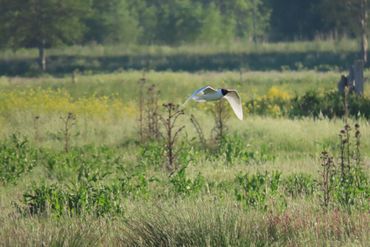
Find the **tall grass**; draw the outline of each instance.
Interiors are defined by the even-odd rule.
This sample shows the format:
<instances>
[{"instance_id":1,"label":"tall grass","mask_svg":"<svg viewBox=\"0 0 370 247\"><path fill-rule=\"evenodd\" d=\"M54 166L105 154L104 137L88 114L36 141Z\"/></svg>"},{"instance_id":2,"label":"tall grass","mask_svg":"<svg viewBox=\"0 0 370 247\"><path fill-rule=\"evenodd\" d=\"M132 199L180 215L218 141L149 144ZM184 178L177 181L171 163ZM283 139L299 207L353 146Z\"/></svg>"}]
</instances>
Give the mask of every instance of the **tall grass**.
<instances>
[{"instance_id":1,"label":"tall grass","mask_svg":"<svg viewBox=\"0 0 370 247\"><path fill-rule=\"evenodd\" d=\"M0 184L0 245L9 246L39 245L48 246L292 246L347 245L365 246L370 240L368 227L370 219L367 211L358 209L348 210L338 206L323 212L319 201L320 153L324 148L336 155L338 151L339 131L343 124L341 119L313 118L288 119L281 117L262 117L248 114L243 122L232 116L226 120L229 127L225 143L221 143L219 151L200 147L195 130L190 120L191 113L196 117L208 142L211 137L214 120L210 111L214 105L189 103L175 128L186 125L175 146L179 149L179 165L184 169L169 176L163 171L162 142L139 144L138 127L138 80L143 75L139 72L129 72L99 75L80 75L73 84L70 77L57 78L45 77L34 79L1 77L0 109L1 141L7 148L0 155L4 162L18 156L24 165L32 164L32 169L13 174L14 179ZM339 76L338 72L320 73L309 71L295 72L247 72L242 82L237 72L212 72L197 73L149 72L146 77L150 83L155 83L161 93L160 103L168 101L181 104L191 92L204 84L237 89L244 100L266 94L272 85L288 95L301 94L310 89L333 89ZM249 192L236 186L236 177L249 178L263 173L281 172L280 186L275 192L283 198L282 202L270 195L265 197L266 208L246 207L236 195ZM115 185L114 195L119 197L121 212L99 216L90 213L66 214L57 205L72 207L65 202L58 204L58 196L84 202L84 195L100 197L100 192L111 193L108 184ZM46 188L56 188L50 196L54 200L39 202L50 210L34 216L29 209L30 204L24 201L24 195L31 195L42 184ZM361 148L364 170L369 172L370 130L368 119L358 119L361 129ZM63 119L69 111L76 115L75 124L70 129L68 153L63 152ZM12 133L28 138L26 142L6 143ZM22 155L21 150L32 150L32 156ZM106 205L103 200L92 200L100 207ZM41 198L27 197L32 203ZM88 209L94 212L96 204L92 204ZM53 214L53 206L61 210ZM296 184L302 187L296 190ZM265 179L270 177L261 175Z\"/></svg>"},{"instance_id":2,"label":"tall grass","mask_svg":"<svg viewBox=\"0 0 370 247\"><path fill-rule=\"evenodd\" d=\"M236 42L229 44L216 44L212 45L206 44L187 44L179 46L153 45L149 46L131 45L122 44L112 45L102 45L96 44L81 46L77 45L73 46L49 49L46 53L50 56L85 56L89 57L120 56L153 55L167 56L174 55L210 55L220 53L257 53L261 54L268 53L312 52L332 52L336 53L347 52L353 52L359 50L359 44L354 40L345 38L340 40L335 40L331 39L323 40L318 39L313 41L297 41L291 42L263 43L255 44L251 42ZM37 58L38 54L38 49L23 49L14 50L4 50L0 51L0 59L6 60L13 59Z\"/></svg>"}]
</instances>

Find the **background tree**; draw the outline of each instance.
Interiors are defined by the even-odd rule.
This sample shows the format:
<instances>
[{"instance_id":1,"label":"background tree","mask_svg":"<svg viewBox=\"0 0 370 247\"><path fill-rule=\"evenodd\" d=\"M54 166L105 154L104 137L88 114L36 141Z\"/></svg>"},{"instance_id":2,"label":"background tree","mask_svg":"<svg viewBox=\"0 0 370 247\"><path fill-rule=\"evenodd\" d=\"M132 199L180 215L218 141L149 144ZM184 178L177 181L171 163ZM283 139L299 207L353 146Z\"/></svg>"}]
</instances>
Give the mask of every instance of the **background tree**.
<instances>
[{"instance_id":1,"label":"background tree","mask_svg":"<svg viewBox=\"0 0 370 247\"><path fill-rule=\"evenodd\" d=\"M324 28L322 16L319 10L319 5L322 0L302 0L298 1L294 0L271 0L267 1L265 0L272 10L270 22L271 27L271 31L269 35L271 40L278 41L304 39L313 39L317 35L321 34Z\"/></svg>"},{"instance_id":2,"label":"background tree","mask_svg":"<svg viewBox=\"0 0 370 247\"><path fill-rule=\"evenodd\" d=\"M360 56L366 64L367 60L367 48L368 44L367 39L368 14L369 4L367 0L322 0L320 7L322 16L325 21L326 25L329 25L337 33L338 31L345 34L349 35L353 37L359 37L361 50Z\"/></svg>"},{"instance_id":3,"label":"background tree","mask_svg":"<svg viewBox=\"0 0 370 247\"><path fill-rule=\"evenodd\" d=\"M46 69L46 56L45 49L51 47L63 44L71 44L79 40L83 35L85 28L80 19L89 12L89 0L65 0L61 1L57 0L0 0L0 29L5 39L3 42L15 49L21 47L29 47L38 48L39 52L39 61L40 67L44 72Z\"/></svg>"},{"instance_id":4,"label":"background tree","mask_svg":"<svg viewBox=\"0 0 370 247\"><path fill-rule=\"evenodd\" d=\"M85 21L87 28L84 40L87 42L108 43L123 43L127 44L136 42L140 31L136 14L127 0L107 0L109 1L94 0L92 3L92 13Z\"/></svg>"}]
</instances>

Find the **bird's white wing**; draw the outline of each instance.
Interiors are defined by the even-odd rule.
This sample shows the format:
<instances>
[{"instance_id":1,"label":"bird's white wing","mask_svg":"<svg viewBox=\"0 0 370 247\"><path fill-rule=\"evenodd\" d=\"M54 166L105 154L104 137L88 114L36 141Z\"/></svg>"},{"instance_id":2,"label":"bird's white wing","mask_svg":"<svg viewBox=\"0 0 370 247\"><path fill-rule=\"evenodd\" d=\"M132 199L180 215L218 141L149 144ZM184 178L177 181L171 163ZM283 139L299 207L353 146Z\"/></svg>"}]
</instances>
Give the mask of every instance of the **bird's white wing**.
<instances>
[{"instance_id":1,"label":"bird's white wing","mask_svg":"<svg viewBox=\"0 0 370 247\"><path fill-rule=\"evenodd\" d=\"M243 113L241 100L239 94L234 90L229 90L229 92L223 97L228 101L237 117L241 120L243 120Z\"/></svg>"},{"instance_id":2,"label":"bird's white wing","mask_svg":"<svg viewBox=\"0 0 370 247\"><path fill-rule=\"evenodd\" d=\"M206 100L199 99L197 96L212 93L214 93L218 91L210 86L206 86L197 90L184 102L182 106L183 106L191 99L196 100L194 101L202 102Z\"/></svg>"}]
</instances>

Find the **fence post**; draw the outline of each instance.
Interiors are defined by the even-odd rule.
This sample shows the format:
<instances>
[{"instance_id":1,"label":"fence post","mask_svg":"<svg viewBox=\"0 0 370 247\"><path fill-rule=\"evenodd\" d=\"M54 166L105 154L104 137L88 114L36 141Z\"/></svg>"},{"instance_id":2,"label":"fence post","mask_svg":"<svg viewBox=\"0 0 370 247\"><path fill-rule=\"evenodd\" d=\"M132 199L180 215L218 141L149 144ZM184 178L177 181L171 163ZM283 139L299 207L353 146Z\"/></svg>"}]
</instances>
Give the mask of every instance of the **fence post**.
<instances>
[{"instance_id":1,"label":"fence post","mask_svg":"<svg viewBox=\"0 0 370 247\"><path fill-rule=\"evenodd\" d=\"M356 94L359 95L363 95L364 82L364 78L363 73L364 64L363 60L356 60L352 68L353 70L354 88Z\"/></svg>"},{"instance_id":2,"label":"fence post","mask_svg":"<svg viewBox=\"0 0 370 247\"><path fill-rule=\"evenodd\" d=\"M338 90L340 93L344 93L344 88L347 86L349 88L349 92L353 92L353 91L358 95L363 95L364 85L364 76L363 74L364 64L363 60L356 60L352 66L350 67L348 76L346 76L342 75L340 80L338 83Z\"/></svg>"}]
</instances>

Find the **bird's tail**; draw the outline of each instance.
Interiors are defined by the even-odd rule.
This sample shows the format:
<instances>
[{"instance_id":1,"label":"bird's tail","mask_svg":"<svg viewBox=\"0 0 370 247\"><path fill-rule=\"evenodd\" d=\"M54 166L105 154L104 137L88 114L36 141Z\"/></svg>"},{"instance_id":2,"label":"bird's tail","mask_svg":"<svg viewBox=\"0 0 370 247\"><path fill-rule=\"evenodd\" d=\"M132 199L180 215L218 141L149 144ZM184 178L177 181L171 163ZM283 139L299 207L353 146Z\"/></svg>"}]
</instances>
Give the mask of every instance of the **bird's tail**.
<instances>
[{"instance_id":1,"label":"bird's tail","mask_svg":"<svg viewBox=\"0 0 370 247\"><path fill-rule=\"evenodd\" d=\"M178 108L183 109L185 106L189 101L192 97L188 97L190 98L187 98L185 102L181 105L180 106L180 107Z\"/></svg>"}]
</instances>

